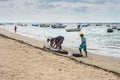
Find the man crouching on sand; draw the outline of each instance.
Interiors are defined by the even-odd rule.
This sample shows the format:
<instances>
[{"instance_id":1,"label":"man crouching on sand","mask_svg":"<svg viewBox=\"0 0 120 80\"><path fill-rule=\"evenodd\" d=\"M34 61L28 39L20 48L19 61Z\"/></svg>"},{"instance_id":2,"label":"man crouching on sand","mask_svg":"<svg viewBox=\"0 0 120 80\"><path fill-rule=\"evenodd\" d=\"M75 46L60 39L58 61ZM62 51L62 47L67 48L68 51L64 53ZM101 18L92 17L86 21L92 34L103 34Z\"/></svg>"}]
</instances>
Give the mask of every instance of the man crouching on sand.
<instances>
[{"instance_id":1,"label":"man crouching on sand","mask_svg":"<svg viewBox=\"0 0 120 80\"><path fill-rule=\"evenodd\" d=\"M84 56L87 57L87 50L86 39L81 31L79 34L81 38L81 43L79 47L80 54L82 54L82 51L81 50L83 49L86 55Z\"/></svg>"},{"instance_id":2,"label":"man crouching on sand","mask_svg":"<svg viewBox=\"0 0 120 80\"><path fill-rule=\"evenodd\" d=\"M50 45L51 47L55 47L57 49L61 50L62 48L61 44L63 43L64 39L64 37L62 36L58 36L54 38L49 39L51 38L48 38L47 41L48 43L50 40Z\"/></svg>"}]
</instances>

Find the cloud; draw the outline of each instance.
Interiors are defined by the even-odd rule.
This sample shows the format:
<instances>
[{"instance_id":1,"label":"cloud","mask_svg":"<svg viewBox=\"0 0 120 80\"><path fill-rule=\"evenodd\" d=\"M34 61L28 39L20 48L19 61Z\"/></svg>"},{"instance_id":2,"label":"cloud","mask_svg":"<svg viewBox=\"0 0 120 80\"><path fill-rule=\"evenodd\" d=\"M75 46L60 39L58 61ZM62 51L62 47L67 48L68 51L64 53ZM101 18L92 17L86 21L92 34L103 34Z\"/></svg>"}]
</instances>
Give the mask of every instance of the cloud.
<instances>
[{"instance_id":1,"label":"cloud","mask_svg":"<svg viewBox=\"0 0 120 80\"><path fill-rule=\"evenodd\" d=\"M60 11L71 12L81 12L79 11L84 12L93 11L97 9L96 4L91 4L79 2L73 2L75 3L69 2L53 2L45 3L46 2L38 4L35 6L39 9L43 9L42 10L44 9L46 12L48 10L49 12L49 10L54 12L55 11L59 11L62 12Z\"/></svg>"},{"instance_id":2,"label":"cloud","mask_svg":"<svg viewBox=\"0 0 120 80\"><path fill-rule=\"evenodd\" d=\"M60 20L60 18L66 17L66 19L67 20L69 20L69 17L72 18L79 20L79 18L77 19L78 16L85 19L83 19L83 20L87 19L88 21L88 18L85 17L89 17L89 19L92 19L94 16L94 18L96 17L97 19L102 16L110 16L115 17L115 13L118 13L120 10L120 0L0 0L0 10L3 12L0 12L0 16L4 15L5 17L6 15L8 16L12 15L14 18L14 16L18 17L21 16L26 17L24 16L33 17L31 18L39 16L37 17L40 17L44 18L43 16L51 18L54 17L54 21L55 19ZM57 15L61 16L63 17L56 17ZM69 16L65 16L69 14ZM32 16L32 15L36 15L36 16ZM22 18L18 18L21 19L22 21ZM39 20L39 19L40 18L36 19ZM72 17L70 17L71 15ZM43 15L44 14L46 15ZM75 15L75 18L74 17Z\"/></svg>"},{"instance_id":3,"label":"cloud","mask_svg":"<svg viewBox=\"0 0 120 80\"><path fill-rule=\"evenodd\" d=\"M68 0L70 1L66 0L54 0L54 1L52 0L48 2L41 2L40 0L40 2L33 5L35 8L39 10L39 9L45 11L56 12L54 11L58 12L62 12L60 11L67 12L84 12L82 13L87 12L101 12L109 10L111 10L111 8L114 9L119 9L119 7L120 1L118 0L112 1L114 0L85 0L77 1L79 0L74 0L74 3L73 0ZM49 0L45 0L47 1Z\"/></svg>"},{"instance_id":4,"label":"cloud","mask_svg":"<svg viewBox=\"0 0 120 80\"><path fill-rule=\"evenodd\" d=\"M0 0L0 2L5 2L10 0Z\"/></svg>"},{"instance_id":5,"label":"cloud","mask_svg":"<svg viewBox=\"0 0 120 80\"><path fill-rule=\"evenodd\" d=\"M31 5L33 1L34 2L36 1L34 0L3 0L5 1L1 0L0 1L0 8L11 8L10 6L12 6L12 8L18 8L16 9L18 9L22 7L26 8L26 4L29 5ZM5 7L2 7L3 6Z\"/></svg>"},{"instance_id":6,"label":"cloud","mask_svg":"<svg viewBox=\"0 0 120 80\"><path fill-rule=\"evenodd\" d=\"M106 0L86 0L87 3L93 3L102 4L106 2Z\"/></svg>"},{"instance_id":7,"label":"cloud","mask_svg":"<svg viewBox=\"0 0 120 80\"><path fill-rule=\"evenodd\" d=\"M80 0L82 1L78 0L0 0L0 8L8 8L12 9L11 8L23 11L25 10L29 10L38 11L36 12L41 11L45 11L50 12L48 11L53 12L57 11L61 12L59 11L70 12L93 12L98 10L101 11L107 9L112 9L110 8L114 9L119 10L120 6L119 7L120 1L118 0Z\"/></svg>"},{"instance_id":8,"label":"cloud","mask_svg":"<svg viewBox=\"0 0 120 80\"><path fill-rule=\"evenodd\" d=\"M106 6L108 6L109 9L114 10L120 10L120 1L116 0L117 1L112 1L107 3Z\"/></svg>"}]
</instances>

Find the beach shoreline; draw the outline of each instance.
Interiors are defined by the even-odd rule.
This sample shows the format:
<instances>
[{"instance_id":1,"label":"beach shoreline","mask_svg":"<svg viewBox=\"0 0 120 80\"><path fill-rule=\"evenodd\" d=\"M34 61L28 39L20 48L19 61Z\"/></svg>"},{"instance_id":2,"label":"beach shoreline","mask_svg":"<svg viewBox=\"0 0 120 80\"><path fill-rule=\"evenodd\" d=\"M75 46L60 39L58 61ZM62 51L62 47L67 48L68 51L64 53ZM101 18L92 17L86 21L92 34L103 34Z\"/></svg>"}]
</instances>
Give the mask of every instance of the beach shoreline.
<instances>
[{"instance_id":1,"label":"beach shoreline","mask_svg":"<svg viewBox=\"0 0 120 80\"><path fill-rule=\"evenodd\" d=\"M120 59L112 58L104 56L97 55L91 54L87 54L90 56L87 58L78 58L66 56L68 57L75 60L75 61L82 62L83 63L91 66L91 65L97 68L97 66L100 70L100 68L107 71L112 72L118 75L120 75L120 67L119 69L120 65ZM48 45L48 43L40 41L27 37L21 35L15 34L4 29L0 29L0 35L5 36L11 39L16 40L20 42L26 43L27 44L31 46L35 46L36 48L43 49L43 45ZM64 49L72 52L76 51L76 50L68 48L63 47L65 48ZM63 54L62 56L64 56Z\"/></svg>"}]
</instances>

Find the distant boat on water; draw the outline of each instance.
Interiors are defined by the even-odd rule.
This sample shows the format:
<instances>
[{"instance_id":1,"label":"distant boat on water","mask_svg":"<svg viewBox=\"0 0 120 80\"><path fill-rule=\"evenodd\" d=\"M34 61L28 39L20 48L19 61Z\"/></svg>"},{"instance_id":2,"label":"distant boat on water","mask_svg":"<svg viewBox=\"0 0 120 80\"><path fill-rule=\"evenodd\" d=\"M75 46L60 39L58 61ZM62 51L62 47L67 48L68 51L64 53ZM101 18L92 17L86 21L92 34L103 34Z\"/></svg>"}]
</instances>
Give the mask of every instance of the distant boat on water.
<instances>
[{"instance_id":1,"label":"distant boat on water","mask_svg":"<svg viewBox=\"0 0 120 80\"><path fill-rule=\"evenodd\" d=\"M116 29L120 31L120 28Z\"/></svg>"},{"instance_id":2,"label":"distant boat on water","mask_svg":"<svg viewBox=\"0 0 120 80\"><path fill-rule=\"evenodd\" d=\"M97 23L96 26L102 26L102 24L101 23Z\"/></svg>"},{"instance_id":3,"label":"distant boat on water","mask_svg":"<svg viewBox=\"0 0 120 80\"><path fill-rule=\"evenodd\" d=\"M50 25L48 24L40 24L40 27L50 27Z\"/></svg>"},{"instance_id":4,"label":"distant boat on water","mask_svg":"<svg viewBox=\"0 0 120 80\"><path fill-rule=\"evenodd\" d=\"M56 24L51 25L51 28L65 28L67 26L60 23L58 23Z\"/></svg>"},{"instance_id":5,"label":"distant boat on water","mask_svg":"<svg viewBox=\"0 0 120 80\"><path fill-rule=\"evenodd\" d=\"M24 24L18 23L17 26L27 26L27 24Z\"/></svg>"},{"instance_id":6,"label":"distant boat on water","mask_svg":"<svg viewBox=\"0 0 120 80\"><path fill-rule=\"evenodd\" d=\"M117 29L117 26L112 26L112 29Z\"/></svg>"},{"instance_id":7,"label":"distant boat on water","mask_svg":"<svg viewBox=\"0 0 120 80\"><path fill-rule=\"evenodd\" d=\"M38 24L32 24L32 26L34 26L38 27L40 25Z\"/></svg>"},{"instance_id":8,"label":"distant boat on water","mask_svg":"<svg viewBox=\"0 0 120 80\"><path fill-rule=\"evenodd\" d=\"M109 28L107 30L108 34L109 33L113 32L113 29Z\"/></svg>"},{"instance_id":9,"label":"distant boat on water","mask_svg":"<svg viewBox=\"0 0 120 80\"><path fill-rule=\"evenodd\" d=\"M83 24L80 26L85 27L87 27L91 25L89 24Z\"/></svg>"},{"instance_id":10,"label":"distant boat on water","mask_svg":"<svg viewBox=\"0 0 120 80\"><path fill-rule=\"evenodd\" d=\"M66 29L66 32L76 32L81 31L81 26L82 25L78 24L77 28Z\"/></svg>"},{"instance_id":11,"label":"distant boat on water","mask_svg":"<svg viewBox=\"0 0 120 80\"><path fill-rule=\"evenodd\" d=\"M79 28L73 28L71 29L66 29L66 32L74 32L81 31L81 29Z\"/></svg>"},{"instance_id":12,"label":"distant boat on water","mask_svg":"<svg viewBox=\"0 0 120 80\"><path fill-rule=\"evenodd\" d=\"M108 27L110 27L110 25L105 25Z\"/></svg>"}]
</instances>

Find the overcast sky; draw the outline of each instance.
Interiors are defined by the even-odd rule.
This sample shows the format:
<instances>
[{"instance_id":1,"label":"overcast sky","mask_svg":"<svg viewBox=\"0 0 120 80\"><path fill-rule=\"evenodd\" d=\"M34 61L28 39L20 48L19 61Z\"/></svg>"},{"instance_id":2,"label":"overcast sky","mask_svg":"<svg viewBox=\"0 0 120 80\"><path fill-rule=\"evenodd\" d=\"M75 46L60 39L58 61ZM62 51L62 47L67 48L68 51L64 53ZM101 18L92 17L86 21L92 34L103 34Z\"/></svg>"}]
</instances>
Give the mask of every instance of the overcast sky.
<instances>
[{"instance_id":1,"label":"overcast sky","mask_svg":"<svg viewBox=\"0 0 120 80\"><path fill-rule=\"evenodd\" d=\"M0 0L0 22L120 22L120 0Z\"/></svg>"}]
</instances>

